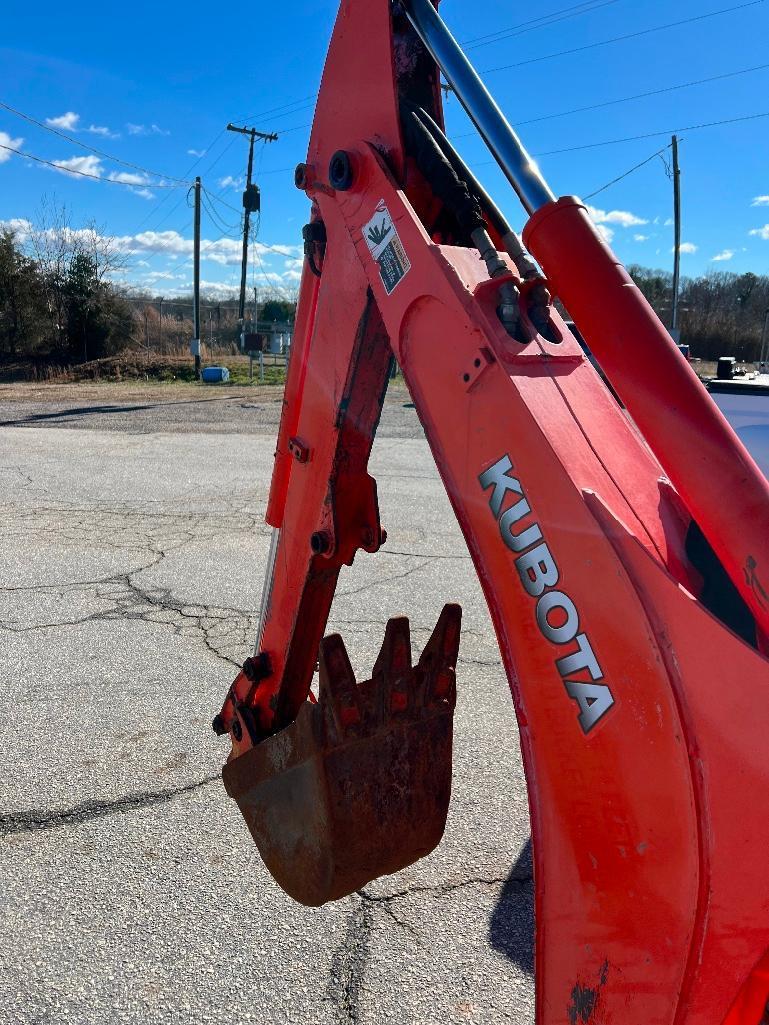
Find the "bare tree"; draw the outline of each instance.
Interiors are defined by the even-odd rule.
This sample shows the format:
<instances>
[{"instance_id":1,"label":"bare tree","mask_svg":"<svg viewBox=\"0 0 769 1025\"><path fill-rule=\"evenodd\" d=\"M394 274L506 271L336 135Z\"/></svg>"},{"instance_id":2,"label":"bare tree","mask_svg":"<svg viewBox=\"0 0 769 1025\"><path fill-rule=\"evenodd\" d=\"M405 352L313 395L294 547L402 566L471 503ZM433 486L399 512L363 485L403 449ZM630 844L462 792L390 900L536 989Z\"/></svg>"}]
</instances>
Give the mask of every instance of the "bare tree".
<instances>
[{"instance_id":1,"label":"bare tree","mask_svg":"<svg viewBox=\"0 0 769 1025\"><path fill-rule=\"evenodd\" d=\"M101 287L108 283L116 271L126 268L127 258L116 245L114 236L109 235L92 220L80 228L73 228L70 214L66 206L54 197L44 197L37 215L29 231L28 246L41 274L51 326L60 348L64 346L68 328L67 316L74 270L80 266L81 272L86 260L91 270L96 293L88 300L93 302Z\"/></svg>"}]
</instances>

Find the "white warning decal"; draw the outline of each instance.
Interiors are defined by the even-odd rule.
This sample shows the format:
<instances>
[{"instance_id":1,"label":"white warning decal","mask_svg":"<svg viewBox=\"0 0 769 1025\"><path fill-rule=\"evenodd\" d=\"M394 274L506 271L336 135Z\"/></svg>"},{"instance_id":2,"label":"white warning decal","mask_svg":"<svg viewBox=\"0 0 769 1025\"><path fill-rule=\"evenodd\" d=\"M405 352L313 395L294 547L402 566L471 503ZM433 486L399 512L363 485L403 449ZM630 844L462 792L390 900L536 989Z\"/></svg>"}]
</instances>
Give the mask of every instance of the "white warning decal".
<instances>
[{"instance_id":1,"label":"white warning decal","mask_svg":"<svg viewBox=\"0 0 769 1025\"><path fill-rule=\"evenodd\" d=\"M382 282L389 296L408 271L411 265L383 199L377 206L374 216L363 227L363 235L373 258L377 261Z\"/></svg>"}]
</instances>

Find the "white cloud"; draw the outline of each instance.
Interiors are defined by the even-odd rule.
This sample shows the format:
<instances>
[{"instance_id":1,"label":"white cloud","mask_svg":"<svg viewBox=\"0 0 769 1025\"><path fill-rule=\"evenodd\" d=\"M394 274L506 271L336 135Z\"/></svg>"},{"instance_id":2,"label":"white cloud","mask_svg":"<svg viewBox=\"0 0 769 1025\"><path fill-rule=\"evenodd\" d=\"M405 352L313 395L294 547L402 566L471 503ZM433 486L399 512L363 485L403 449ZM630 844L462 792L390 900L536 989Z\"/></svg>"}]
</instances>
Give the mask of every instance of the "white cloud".
<instances>
[{"instance_id":1,"label":"white cloud","mask_svg":"<svg viewBox=\"0 0 769 1025\"><path fill-rule=\"evenodd\" d=\"M187 154L198 158L202 158L206 153L208 151L204 150L188 149Z\"/></svg>"},{"instance_id":2,"label":"white cloud","mask_svg":"<svg viewBox=\"0 0 769 1025\"><path fill-rule=\"evenodd\" d=\"M92 124L84 130L90 134L94 134L105 138L116 139L120 137L118 133L112 132L108 127L102 126L97 126Z\"/></svg>"},{"instance_id":3,"label":"white cloud","mask_svg":"<svg viewBox=\"0 0 769 1025\"><path fill-rule=\"evenodd\" d=\"M672 218L668 217L664 222L664 226L671 226L675 223L674 222Z\"/></svg>"},{"instance_id":4,"label":"white cloud","mask_svg":"<svg viewBox=\"0 0 769 1025\"><path fill-rule=\"evenodd\" d=\"M20 137L15 139L5 132L0 130L0 144L8 149L0 149L0 163L4 163L11 158L12 154L9 150L18 150L25 140Z\"/></svg>"},{"instance_id":5,"label":"white cloud","mask_svg":"<svg viewBox=\"0 0 769 1025\"><path fill-rule=\"evenodd\" d=\"M116 237L113 241L117 248L127 255L144 255L154 253L160 254L167 259L173 259L181 257L193 257L193 238L186 238L175 230L159 231L149 230L136 235ZM216 240L201 239L201 260L215 263L224 266L237 266L241 263L242 244L240 240L223 238ZM254 242L252 248L264 262L270 261L271 250L279 250L280 254L289 257L297 256L302 251L300 246L275 246L270 249L258 242Z\"/></svg>"},{"instance_id":6,"label":"white cloud","mask_svg":"<svg viewBox=\"0 0 769 1025\"><path fill-rule=\"evenodd\" d=\"M724 249L719 253L713 256L712 259L713 262L719 262L731 260L735 254L736 251L732 249Z\"/></svg>"},{"instance_id":7,"label":"white cloud","mask_svg":"<svg viewBox=\"0 0 769 1025\"><path fill-rule=\"evenodd\" d=\"M66 131L78 131L77 126L81 116L71 110L62 115L51 118L46 118L46 124L51 127Z\"/></svg>"},{"instance_id":8,"label":"white cloud","mask_svg":"<svg viewBox=\"0 0 769 1025\"><path fill-rule=\"evenodd\" d=\"M769 240L769 224L763 225L763 227L749 230L749 234L752 236L757 236L765 240Z\"/></svg>"},{"instance_id":9,"label":"white cloud","mask_svg":"<svg viewBox=\"0 0 769 1025\"><path fill-rule=\"evenodd\" d=\"M126 126L129 135L139 136L154 135L170 135L169 131L161 129L157 124L152 124L148 126L141 124L127 123Z\"/></svg>"},{"instance_id":10,"label":"white cloud","mask_svg":"<svg viewBox=\"0 0 769 1025\"><path fill-rule=\"evenodd\" d=\"M648 223L648 221L628 211L618 210L613 210L607 211L587 205L588 213L595 224L615 224L625 228L633 226L640 226Z\"/></svg>"},{"instance_id":11,"label":"white cloud","mask_svg":"<svg viewBox=\"0 0 769 1025\"><path fill-rule=\"evenodd\" d=\"M144 188L133 188L129 190L144 199L150 200L155 198L155 194L150 189Z\"/></svg>"},{"instance_id":12,"label":"white cloud","mask_svg":"<svg viewBox=\"0 0 769 1025\"><path fill-rule=\"evenodd\" d=\"M760 195L753 198L752 206L769 206L769 195Z\"/></svg>"},{"instance_id":13,"label":"white cloud","mask_svg":"<svg viewBox=\"0 0 769 1025\"><path fill-rule=\"evenodd\" d=\"M261 247L266 251L274 253L288 257L300 253L303 251L301 246L272 245L268 247L266 246ZM258 242L257 245L261 245Z\"/></svg>"},{"instance_id":14,"label":"white cloud","mask_svg":"<svg viewBox=\"0 0 769 1025\"><path fill-rule=\"evenodd\" d=\"M145 280L149 281L160 280L183 280L187 275L174 274L167 271L153 271L146 275Z\"/></svg>"},{"instance_id":15,"label":"white cloud","mask_svg":"<svg viewBox=\"0 0 769 1025\"><path fill-rule=\"evenodd\" d=\"M109 180L126 184L135 185L146 185L149 181L146 175L129 172L122 172L111 172L108 176Z\"/></svg>"},{"instance_id":16,"label":"white cloud","mask_svg":"<svg viewBox=\"0 0 769 1025\"><path fill-rule=\"evenodd\" d=\"M22 218L14 218L6 220L0 220L0 228L11 231L16 234L20 241L24 241L29 235L32 229L32 225L29 220Z\"/></svg>"},{"instance_id":17,"label":"white cloud","mask_svg":"<svg viewBox=\"0 0 769 1025\"><path fill-rule=\"evenodd\" d=\"M237 294L237 288L231 284L213 281L201 280L201 292L208 296L221 299L234 298Z\"/></svg>"},{"instance_id":18,"label":"white cloud","mask_svg":"<svg viewBox=\"0 0 769 1025\"><path fill-rule=\"evenodd\" d=\"M111 244L116 251L130 258L128 278L130 282L140 286L154 281L171 283L166 294L189 292L191 288L193 241L174 230L162 231L150 231L110 238ZM208 266L211 277L215 278L220 272L228 281L203 280L200 285L203 290L219 297L229 296L237 292L234 269L239 268L241 259L241 241L231 239L205 239L201 239L201 260ZM263 281L273 286L293 287L301 277L302 247L295 245L279 245L268 247L256 241L251 248L252 254L258 254L264 270ZM23 218L0 220L0 228L14 231L22 242L28 239L33 229L32 223ZM68 238L83 238L91 245L101 237L90 228L65 229Z\"/></svg>"},{"instance_id":19,"label":"white cloud","mask_svg":"<svg viewBox=\"0 0 769 1025\"><path fill-rule=\"evenodd\" d=\"M698 249L697 245L690 242L685 242L680 245L679 249L682 254L691 254L696 253ZM674 248L670 251L674 252Z\"/></svg>"},{"instance_id":20,"label":"white cloud","mask_svg":"<svg viewBox=\"0 0 769 1025\"><path fill-rule=\"evenodd\" d=\"M644 242L649 240L650 236L642 234L634 234L633 237L634 241L639 242Z\"/></svg>"},{"instance_id":21,"label":"white cloud","mask_svg":"<svg viewBox=\"0 0 769 1025\"><path fill-rule=\"evenodd\" d=\"M64 160L57 160L53 162L57 170L72 177L77 177L83 174L90 175L96 177L101 177L103 169L100 158L92 155L78 157L74 157Z\"/></svg>"},{"instance_id":22,"label":"white cloud","mask_svg":"<svg viewBox=\"0 0 769 1025\"><path fill-rule=\"evenodd\" d=\"M598 232L608 245L612 242L614 235L614 229L601 224L596 225Z\"/></svg>"},{"instance_id":23,"label":"white cloud","mask_svg":"<svg viewBox=\"0 0 769 1025\"><path fill-rule=\"evenodd\" d=\"M241 177L235 177L228 175L218 180L218 184L221 189L230 188L239 189L243 187L244 183L244 179Z\"/></svg>"}]
</instances>

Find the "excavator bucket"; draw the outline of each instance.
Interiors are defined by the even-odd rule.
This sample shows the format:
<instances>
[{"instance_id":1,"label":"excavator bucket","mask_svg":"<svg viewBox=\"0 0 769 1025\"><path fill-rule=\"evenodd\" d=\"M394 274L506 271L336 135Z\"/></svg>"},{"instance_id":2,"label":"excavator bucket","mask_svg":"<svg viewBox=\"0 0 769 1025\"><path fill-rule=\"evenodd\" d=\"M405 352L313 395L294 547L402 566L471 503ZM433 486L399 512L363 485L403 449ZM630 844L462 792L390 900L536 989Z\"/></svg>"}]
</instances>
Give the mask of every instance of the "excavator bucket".
<instances>
[{"instance_id":1,"label":"excavator bucket","mask_svg":"<svg viewBox=\"0 0 769 1025\"><path fill-rule=\"evenodd\" d=\"M325 637L320 646L318 700L305 702L293 723L226 765L223 775L227 793L237 801L266 866L277 882L295 900L314 907L350 894L378 876L398 871L431 852L442 838L450 799L455 673L460 634L461 608L447 604L416 666L412 666L409 621L405 618L391 619L370 680L357 684L340 635Z\"/></svg>"}]
</instances>

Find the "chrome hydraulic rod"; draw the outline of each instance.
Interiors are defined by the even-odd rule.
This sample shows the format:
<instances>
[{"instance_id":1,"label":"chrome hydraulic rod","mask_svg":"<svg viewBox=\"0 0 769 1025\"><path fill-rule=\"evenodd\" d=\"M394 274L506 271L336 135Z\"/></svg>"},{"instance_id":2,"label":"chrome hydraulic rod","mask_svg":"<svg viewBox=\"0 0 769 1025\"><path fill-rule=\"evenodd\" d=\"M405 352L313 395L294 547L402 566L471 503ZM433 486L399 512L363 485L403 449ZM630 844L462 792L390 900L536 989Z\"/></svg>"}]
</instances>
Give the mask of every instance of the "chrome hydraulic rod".
<instances>
[{"instance_id":1,"label":"chrome hydraulic rod","mask_svg":"<svg viewBox=\"0 0 769 1025\"><path fill-rule=\"evenodd\" d=\"M260 653L267 616L273 588L277 552L280 539L280 528L273 528L272 532L267 564L263 586L257 634L254 651L255 656Z\"/></svg>"},{"instance_id":2,"label":"chrome hydraulic rod","mask_svg":"<svg viewBox=\"0 0 769 1025\"><path fill-rule=\"evenodd\" d=\"M537 166L507 121L475 70L429 0L403 0L403 8L410 22L437 64L516 192L525 210L530 214L556 198L542 177Z\"/></svg>"}]
</instances>

